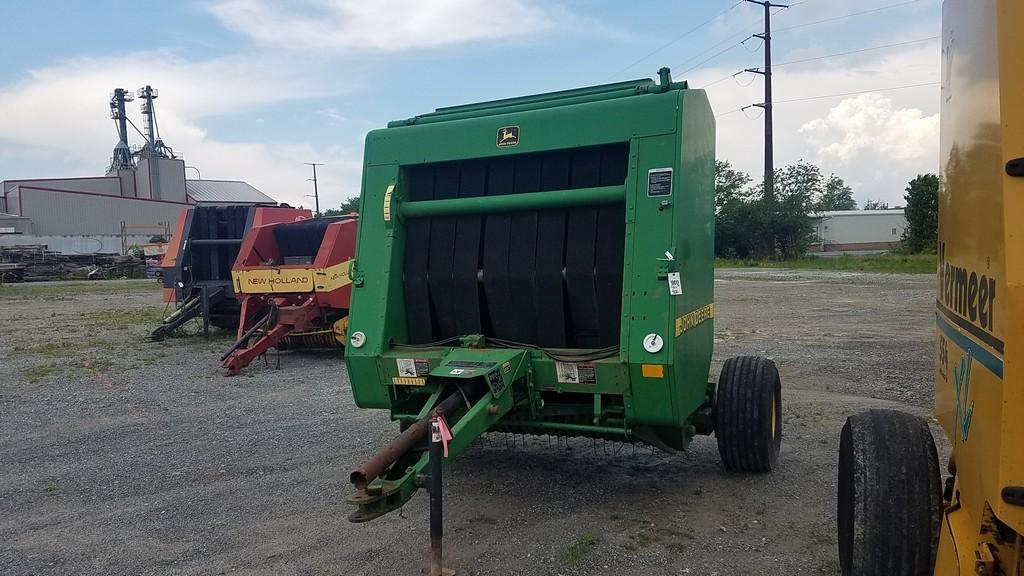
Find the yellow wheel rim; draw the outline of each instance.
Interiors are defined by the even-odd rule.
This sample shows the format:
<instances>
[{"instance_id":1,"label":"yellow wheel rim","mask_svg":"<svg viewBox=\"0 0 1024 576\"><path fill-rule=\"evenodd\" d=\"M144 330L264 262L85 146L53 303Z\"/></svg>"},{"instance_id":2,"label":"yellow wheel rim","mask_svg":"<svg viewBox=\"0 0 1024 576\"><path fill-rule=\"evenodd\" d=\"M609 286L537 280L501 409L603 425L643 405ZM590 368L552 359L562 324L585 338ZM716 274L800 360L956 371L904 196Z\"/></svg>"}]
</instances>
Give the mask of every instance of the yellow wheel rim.
<instances>
[{"instance_id":1,"label":"yellow wheel rim","mask_svg":"<svg viewBox=\"0 0 1024 576\"><path fill-rule=\"evenodd\" d=\"M777 414L777 410L776 401L774 396L771 403L771 417L769 423L771 430L771 437L773 441L776 436L777 428L776 424Z\"/></svg>"}]
</instances>

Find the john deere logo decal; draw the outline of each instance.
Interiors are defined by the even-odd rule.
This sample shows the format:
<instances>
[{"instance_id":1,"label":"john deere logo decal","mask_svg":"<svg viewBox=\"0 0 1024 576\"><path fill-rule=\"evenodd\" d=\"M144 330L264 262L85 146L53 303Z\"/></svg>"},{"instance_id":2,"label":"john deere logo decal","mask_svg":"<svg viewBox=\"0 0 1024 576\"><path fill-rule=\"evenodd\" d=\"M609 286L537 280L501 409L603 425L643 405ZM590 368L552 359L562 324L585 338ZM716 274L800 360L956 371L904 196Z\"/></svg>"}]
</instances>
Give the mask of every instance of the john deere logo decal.
<instances>
[{"instance_id":1,"label":"john deere logo decal","mask_svg":"<svg viewBox=\"0 0 1024 576\"><path fill-rule=\"evenodd\" d=\"M510 126L499 128L497 132L497 147L510 147L518 145L520 130L518 126Z\"/></svg>"}]
</instances>

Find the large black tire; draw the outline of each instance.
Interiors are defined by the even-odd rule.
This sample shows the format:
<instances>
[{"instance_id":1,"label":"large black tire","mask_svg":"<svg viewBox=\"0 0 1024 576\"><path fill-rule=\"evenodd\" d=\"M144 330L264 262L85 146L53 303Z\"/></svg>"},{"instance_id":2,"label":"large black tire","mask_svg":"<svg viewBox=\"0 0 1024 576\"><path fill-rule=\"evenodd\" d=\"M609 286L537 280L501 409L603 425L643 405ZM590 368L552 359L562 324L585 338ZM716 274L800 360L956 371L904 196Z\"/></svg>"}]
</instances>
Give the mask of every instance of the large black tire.
<instances>
[{"instance_id":1,"label":"large black tire","mask_svg":"<svg viewBox=\"0 0 1024 576\"><path fill-rule=\"evenodd\" d=\"M848 576L929 576L933 574L942 509L941 485L936 448L927 423L919 417L897 411L875 409L849 417L841 432L838 486L838 544L842 574Z\"/></svg>"},{"instance_id":2,"label":"large black tire","mask_svg":"<svg viewBox=\"0 0 1024 576\"><path fill-rule=\"evenodd\" d=\"M781 383L778 371L773 361L762 357L743 356L728 359L723 367L719 378L715 411L715 431L720 455L726 468L735 472L769 472L776 466L781 445L782 427L782 412Z\"/></svg>"}]
</instances>

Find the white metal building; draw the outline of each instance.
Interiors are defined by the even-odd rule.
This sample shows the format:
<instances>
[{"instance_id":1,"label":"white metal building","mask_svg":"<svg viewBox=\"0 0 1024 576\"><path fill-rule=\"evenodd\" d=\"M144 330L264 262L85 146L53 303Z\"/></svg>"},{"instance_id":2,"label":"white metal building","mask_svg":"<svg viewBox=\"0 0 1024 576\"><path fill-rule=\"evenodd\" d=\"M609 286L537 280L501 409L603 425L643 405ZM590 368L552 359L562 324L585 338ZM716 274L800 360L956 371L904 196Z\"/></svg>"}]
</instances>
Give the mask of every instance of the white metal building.
<instances>
[{"instance_id":1,"label":"white metal building","mask_svg":"<svg viewBox=\"0 0 1024 576\"><path fill-rule=\"evenodd\" d=\"M120 253L127 246L147 243L152 236L169 237L181 211L192 204L276 204L273 199L245 182L218 180L186 180L184 160L162 141L157 128L153 100L158 97L158 91L147 85L134 94L118 87L111 95L110 108L119 135L105 176L70 178L42 178L0 181L0 246L39 244L61 253ZM142 113L145 117L144 145L129 148L125 104L137 97L143 101Z\"/></svg>"},{"instance_id":2,"label":"white metal building","mask_svg":"<svg viewBox=\"0 0 1024 576\"><path fill-rule=\"evenodd\" d=\"M886 251L897 247L907 226L903 208L892 210L865 210L831 211L811 214L817 242L811 247L811 252L825 253L874 252Z\"/></svg>"}]
</instances>

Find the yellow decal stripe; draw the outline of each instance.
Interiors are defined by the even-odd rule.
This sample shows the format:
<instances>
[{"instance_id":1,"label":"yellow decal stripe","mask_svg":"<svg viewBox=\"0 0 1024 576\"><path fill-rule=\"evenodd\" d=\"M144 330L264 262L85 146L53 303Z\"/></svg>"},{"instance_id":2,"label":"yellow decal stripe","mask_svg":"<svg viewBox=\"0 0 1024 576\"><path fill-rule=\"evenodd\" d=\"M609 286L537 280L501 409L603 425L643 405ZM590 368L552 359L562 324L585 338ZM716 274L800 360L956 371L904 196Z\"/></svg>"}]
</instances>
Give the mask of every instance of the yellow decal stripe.
<instances>
[{"instance_id":1,"label":"yellow decal stripe","mask_svg":"<svg viewBox=\"0 0 1024 576\"><path fill-rule=\"evenodd\" d=\"M314 292L314 278L312 269L249 269L251 270L233 271L232 275L236 291L243 293L283 293Z\"/></svg>"},{"instance_id":2,"label":"yellow decal stripe","mask_svg":"<svg viewBox=\"0 0 1024 576\"><path fill-rule=\"evenodd\" d=\"M416 377L393 377L392 381L394 385L424 386L426 382L426 378Z\"/></svg>"},{"instance_id":3,"label":"yellow decal stripe","mask_svg":"<svg viewBox=\"0 0 1024 576\"><path fill-rule=\"evenodd\" d=\"M387 188L384 196L383 207L383 218L385 222L391 221L391 212L392 196L394 191L395 185L391 183Z\"/></svg>"},{"instance_id":4,"label":"yellow decal stripe","mask_svg":"<svg viewBox=\"0 0 1024 576\"><path fill-rule=\"evenodd\" d=\"M349 271L352 259L324 268L272 268L250 269L231 272L236 292L248 294L329 292L351 284Z\"/></svg>"},{"instance_id":5,"label":"yellow decal stripe","mask_svg":"<svg viewBox=\"0 0 1024 576\"><path fill-rule=\"evenodd\" d=\"M712 303L691 312L683 316L677 318L675 322L675 337L681 336L685 332L693 328L714 317L714 304Z\"/></svg>"},{"instance_id":6,"label":"yellow decal stripe","mask_svg":"<svg viewBox=\"0 0 1024 576\"><path fill-rule=\"evenodd\" d=\"M350 266L352 261L351 259L322 269L317 269L316 274L317 281L316 292L329 292L351 284L351 279L349 275Z\"/></svg>"}]
</instances>

